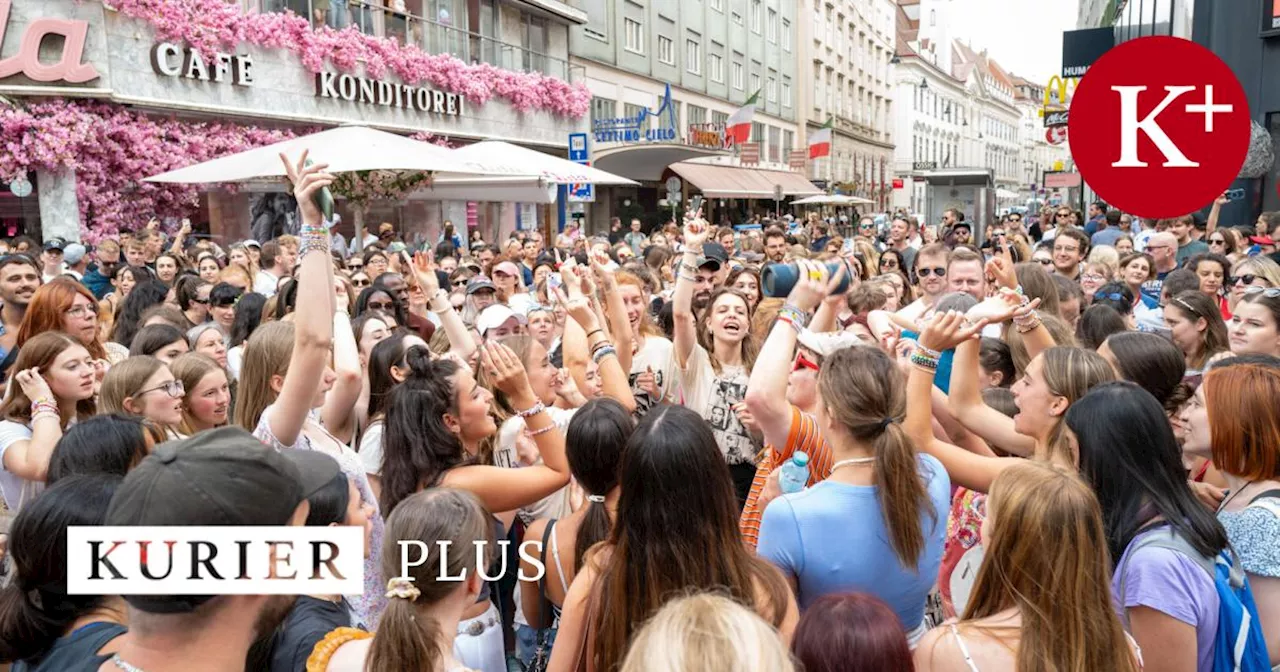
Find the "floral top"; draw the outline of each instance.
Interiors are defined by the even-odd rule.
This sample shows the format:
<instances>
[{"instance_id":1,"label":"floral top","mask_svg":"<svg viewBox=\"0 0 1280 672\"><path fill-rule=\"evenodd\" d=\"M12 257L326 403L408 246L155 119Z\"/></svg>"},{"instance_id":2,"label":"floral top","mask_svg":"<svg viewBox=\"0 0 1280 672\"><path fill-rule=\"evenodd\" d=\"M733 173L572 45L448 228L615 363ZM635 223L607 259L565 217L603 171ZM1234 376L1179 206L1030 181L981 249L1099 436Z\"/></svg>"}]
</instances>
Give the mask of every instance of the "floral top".
<instances>
[{"instance_id":1,"label":"floral top","mask_svg":"<svg viewBox=\"0 0 1280 672\"><path fill-rule=\"evenodd\" d=\"M253 434L262 441L278 450L292 449L311 450L321 450L338 461L344 474L356 484L363 503L370 505L374 511L369 556L364 561L365 587L363 595L347 596L353 608L357 622L365 624L371 629L375 628L386 605L386 599L383 592L380 568L380 562L385 524L361 461L356 452L344 445L325 430L313 416L309 416L294 445L285 445L276 438L272 432L268 420L273 409L273 404L264 411ZM313 446L309 433L329 437L332 446L337 447L340 451Z\"/></svg>"},{"instance_id":2,"label":"floral top","mask_svg":"<svg viewBox=\"0 0 1280 672\"><path fill-rule=\"evenodd\" d=\"M1246 571L1256 575L1271 578L1280 578L1280 544L1275 541L1280 538L1280 497L1263 497L1256 498L1247 508L1236 511L1218 513L1218 517L1226 531L1230 542Z\"/></svg>"}]
</instances>

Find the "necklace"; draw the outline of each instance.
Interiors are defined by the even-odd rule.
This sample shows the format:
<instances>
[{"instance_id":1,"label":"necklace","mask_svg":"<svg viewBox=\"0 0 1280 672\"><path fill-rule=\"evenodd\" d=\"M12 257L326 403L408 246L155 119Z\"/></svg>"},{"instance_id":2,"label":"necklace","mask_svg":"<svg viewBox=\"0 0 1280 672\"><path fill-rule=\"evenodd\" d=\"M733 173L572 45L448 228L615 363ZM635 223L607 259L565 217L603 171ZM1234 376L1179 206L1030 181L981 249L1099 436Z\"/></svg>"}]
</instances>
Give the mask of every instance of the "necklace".
<instances>
[{"instance_id":1,"label":"necklace","mask_svg":"<svg viewBox=\"0 0 1280 672\"><path fill-rule=\"evenodd\" d=\"M856 465L871 464L875 462L876 457L862 457L860 458L851 458L835 462L831 467L831 473L842 467Z\"/></svg>"},{"instance_id":2,"label":"necklace","mask_svg":"<svg viewBox=\"0 0 1280 672\"><path fill-rule=\"evenodd\" d=\"M1219 512L1224 511L1227 505L1240 493L1254 484L1255 482L1251 481L1244 484L1239 488L1233 491L1219 504L1218 509Z\"/></svg>"},{"instance_id":3,"label":"necklace","mask_svg":"<svg viewBox=\"0 0 1280 672\"><path fill-rule=\"evenodd\" d=\"M114 665L125 672L144 672L143 670L123 660L118 653L112 655L110 660Z\"/></svg>"}]
</instances>

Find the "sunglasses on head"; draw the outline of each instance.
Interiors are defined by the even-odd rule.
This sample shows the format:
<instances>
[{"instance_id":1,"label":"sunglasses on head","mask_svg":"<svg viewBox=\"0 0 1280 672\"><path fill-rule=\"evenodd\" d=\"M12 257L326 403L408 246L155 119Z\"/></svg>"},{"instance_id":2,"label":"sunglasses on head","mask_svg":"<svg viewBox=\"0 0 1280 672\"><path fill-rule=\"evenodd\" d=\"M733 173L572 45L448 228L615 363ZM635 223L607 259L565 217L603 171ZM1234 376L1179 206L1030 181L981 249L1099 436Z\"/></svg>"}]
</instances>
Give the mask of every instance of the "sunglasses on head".
<instances>
[{"instance_id":1,"label":"sunglasses on head","mask_svg":"<svg viewBox=\"0 0 1280 672\"><path fill-rule=\"evenodd\" d=\"M917 272L920 277L925 278L933 275L940 278L946 276L946 271L945 267L935 267L931 268L920 268Z\"/></svg>"},{"instance_id":2,"label":"sunglasses on head","mask_svg":"<svg viewBox=\"0 0 1280 672\"><path fill-rule=\"evenodd\" d=\"M793 371L797 371L803 369L810 369L816 371L820 370L820 365L817 363L811 360L802 352L797 352L794 364L793 365Z\"/></svg>"}]
</instances>

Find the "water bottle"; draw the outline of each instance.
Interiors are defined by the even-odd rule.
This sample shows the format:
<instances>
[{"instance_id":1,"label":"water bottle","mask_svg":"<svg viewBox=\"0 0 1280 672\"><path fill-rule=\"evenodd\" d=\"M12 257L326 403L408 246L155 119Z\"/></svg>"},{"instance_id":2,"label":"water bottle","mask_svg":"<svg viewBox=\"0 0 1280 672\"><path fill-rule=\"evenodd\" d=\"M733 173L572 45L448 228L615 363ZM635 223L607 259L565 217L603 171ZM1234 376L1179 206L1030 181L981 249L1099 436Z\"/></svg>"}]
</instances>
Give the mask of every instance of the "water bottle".
<instances>
[{"instance_id":1,"label":"water bottle","mask_svg":"<svg viewBox=\"0 0 1280 672\"><path fill-rule=\"evenodd\" d=\"M809 457L804 451L797 451L782 467L779 476L779 485L783 494L798 492L806 486L809 479Z\"/></svg>"}]
</instances>

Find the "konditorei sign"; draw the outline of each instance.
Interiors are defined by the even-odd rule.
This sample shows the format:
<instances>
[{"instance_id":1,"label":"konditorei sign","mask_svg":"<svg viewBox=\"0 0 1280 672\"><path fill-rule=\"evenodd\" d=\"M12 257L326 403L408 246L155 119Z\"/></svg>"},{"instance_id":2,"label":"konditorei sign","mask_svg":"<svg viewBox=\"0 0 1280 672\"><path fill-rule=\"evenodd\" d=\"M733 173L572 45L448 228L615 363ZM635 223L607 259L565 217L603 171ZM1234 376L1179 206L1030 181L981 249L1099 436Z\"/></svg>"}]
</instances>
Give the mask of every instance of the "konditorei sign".
<instances>
[{"instance_id":1,"label":"konditorei sign","mask_svg":"<svg viewBox=\"0 0 1280 672\"><path fill-rule=\"evenodd\" d=\"M368 105L403 108L438 115L458 116L462 112L463 98L457 94L421 87L393 83L342 73L324 72L316 75L316 97L327 98Z\"/></svg>"},{"instance_id":2,"label":"konditorei sign","mask_svg":"<svg viewBox=\"0 0 1280 672\"><path fill-rule=\"evenodd\" d=\"M153 46L150 59L153 71L159 75L220 83L227 81L238 86L251 86L253 82L252 68L253 64L252 56L248 54L235 55L219 53L209 62L196 50L163 41Z\"/></svg>"}]
</instances>

